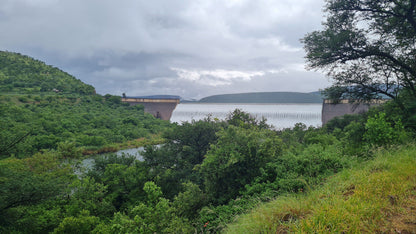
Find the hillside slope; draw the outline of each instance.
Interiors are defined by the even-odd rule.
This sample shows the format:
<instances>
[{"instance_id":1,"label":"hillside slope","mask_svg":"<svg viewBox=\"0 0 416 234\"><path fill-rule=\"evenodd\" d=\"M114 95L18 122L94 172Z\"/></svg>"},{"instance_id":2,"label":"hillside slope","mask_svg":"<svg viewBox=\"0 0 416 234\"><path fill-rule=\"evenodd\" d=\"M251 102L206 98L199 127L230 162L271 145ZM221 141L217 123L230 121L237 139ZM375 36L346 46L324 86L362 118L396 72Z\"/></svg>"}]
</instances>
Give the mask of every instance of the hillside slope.
<instances>
[{"instance_id":1,"label":"hillside slope","mask_svg":"<svg viewBox=\"0 0 416 234\"><path fill-rule=\"evenodd\" d=\"M47 65L43 62L32 58L28 56L6 51L0 51L0 92L23 93L29 94L43 92L53 92L87 94L94 94L95 90L93 86L86 84L67 73L57 68Z\"/></svg>"},{"instance_id":2,"label":"hillside slope","mask_svg":"<svg viewBox=\"0 0 416 234\"><path fill-rule=\"evenodd\" d=\"M324 186L316 190L284 197L280 197L276 200L261 206L251 213L241 216L236 223L228 226L227 233L279 233L283 232L300 233L416 233L416 145L412 146L379 151L376 158L366 163L344 171L329 179Z\"/></svg>"},{"instance_id":3,"label":"hillside slope","mask_svg":"<svg viewBox=\"0 0 416 234\"><path fill-rule=\"evenodd\" d=\"M287 92L259 92L257 93L248 93L230 94L216 95L203 98L198 102L207 103L322 103L322 97L314 93Z\"/></svg>"},{"instance_id":4,"label":"hillside slope","mask_svg":"<svg viewBox=\"0 0 416 234\"><path fill-rule=\"evenodd\" d=\"M159 134L164 129L169 127L169 122L160 120L145 112L143 106L131 106L121 101L121 97L109 95L102 96L96 94L93 86L84 83L69 74L33 58L15 53L0 51L0 159L12 156L20 158L28 157L40 151L49 150L55 150L71 146L81 148L84 154L117 150L119 147L126 148L129 144L136 146L137 139L153 138L155 134Z\"/></svg>"}]
</instances>

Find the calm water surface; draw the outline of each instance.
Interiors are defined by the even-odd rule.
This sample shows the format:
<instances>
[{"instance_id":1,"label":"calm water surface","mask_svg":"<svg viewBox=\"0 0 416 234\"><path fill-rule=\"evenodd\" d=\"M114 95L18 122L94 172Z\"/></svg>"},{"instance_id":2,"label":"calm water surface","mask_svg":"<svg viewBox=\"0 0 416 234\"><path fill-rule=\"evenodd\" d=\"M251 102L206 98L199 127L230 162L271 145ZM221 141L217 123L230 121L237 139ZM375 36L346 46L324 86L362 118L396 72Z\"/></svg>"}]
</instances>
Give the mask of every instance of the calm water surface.
<instances>
[{"instance_id":1,"label":"calm water surface","mask_svg":"<svg viewBox=\"0 0 416 234\"><path fill-rule=\"evenodd\" d=\"M321 120L321 116L322 104L227 104L212 104L214 103L204 104L186 103L184 104L178 104L171 117L171 122L175 122L180 123L185 121L198 120L202 119L210 115L215 118L224 119L228 116L227 115L236 109L240 109L251 114L259 119L264 116L269 124L273 125L275 129L280 129L293 127L297 123L303 123L309 126L313 126L317 127L322 125Z\"/></svg>"}]
</instances>

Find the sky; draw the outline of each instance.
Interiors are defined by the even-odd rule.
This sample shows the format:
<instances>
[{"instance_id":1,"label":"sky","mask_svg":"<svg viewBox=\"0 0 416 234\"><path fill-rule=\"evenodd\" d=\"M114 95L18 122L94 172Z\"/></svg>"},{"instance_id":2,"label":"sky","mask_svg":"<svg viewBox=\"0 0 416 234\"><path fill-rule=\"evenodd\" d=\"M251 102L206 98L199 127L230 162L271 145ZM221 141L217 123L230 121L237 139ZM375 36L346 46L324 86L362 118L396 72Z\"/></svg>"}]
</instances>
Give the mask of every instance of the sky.
<instances>
[{"instance_id":1,"label":"sky","mask_svg":"<svg viewBox=\"0 0 416 234\"><path fill-rule=\"evenodd\" d=\"M177 95L187 99L199 99L211 95L231 93L287 91L300 92L312 92L330 86L328 78L320 72L307 70L303 45L300 41L308 32L322 29L324 0L127 0L1 0L0 9L0 50L22 53L65 71L86 83L94 86L99 94L105 94L134 96L151 95Z\"/></svg>"}]
</instances>

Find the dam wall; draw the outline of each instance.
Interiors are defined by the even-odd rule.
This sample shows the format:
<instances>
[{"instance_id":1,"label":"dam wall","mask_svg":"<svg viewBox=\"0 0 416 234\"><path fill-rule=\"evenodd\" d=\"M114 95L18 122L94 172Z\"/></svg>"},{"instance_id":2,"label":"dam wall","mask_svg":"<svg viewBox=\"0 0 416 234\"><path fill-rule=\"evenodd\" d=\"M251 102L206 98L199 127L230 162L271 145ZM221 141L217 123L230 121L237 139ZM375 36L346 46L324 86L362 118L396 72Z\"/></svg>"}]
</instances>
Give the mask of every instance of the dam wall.
<instances>
[{"instance_id":1,"label":"dam wall","mask_svg":"<svg viewBox=\"0 0 416 234\"><path fill-rule=\"evenodd\" d=\"M330 100L324 100L322 108L322 125L325 125L327 122L336 117L342 116L346 114L359 114L364 113L368 111L370 107L379 105L386 102L386 100L372 100L368 102L364 103L359 103L355 101L351 100L340 100L339 102L335 103Z\"/></svg>"},{"instance_id":2,"label":"dam wall","mask_svg":"<svg viewBox=\"0 0 416 234\"><path fill-rule=\"evenodd\" d=\"M126 102L130 104L131 105L143 105L144 107L144 111L151 114L155 117L164 120L170 120L172 113L180 101L179 98L164 98L166 99L157 98L125 97L126 98L122 98L122 102Z\"/></svg>"}]
</instances>

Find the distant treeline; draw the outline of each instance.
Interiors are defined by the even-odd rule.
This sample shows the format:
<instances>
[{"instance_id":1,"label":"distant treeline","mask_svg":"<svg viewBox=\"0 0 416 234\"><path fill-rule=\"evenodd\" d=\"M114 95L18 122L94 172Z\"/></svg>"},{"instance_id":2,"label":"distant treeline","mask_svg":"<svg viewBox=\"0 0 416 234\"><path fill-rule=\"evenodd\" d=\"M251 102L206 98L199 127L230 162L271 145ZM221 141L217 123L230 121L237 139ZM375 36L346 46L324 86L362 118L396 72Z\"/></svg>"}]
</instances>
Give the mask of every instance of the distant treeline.
<instances>
[{"instance_id":1,"label":"distant treeline","mask_svg":"<svg viewBox=\"0 0 416 234\"><path fill-rule=\"evenodd\" d=\"M322 103L322 98L319 92L310 93L290 92L260 92L256 93L248 93L230 94L216 95L205 97L198 101L202 103Z\"/></svg>"}]
</instances>

